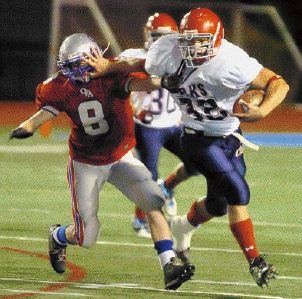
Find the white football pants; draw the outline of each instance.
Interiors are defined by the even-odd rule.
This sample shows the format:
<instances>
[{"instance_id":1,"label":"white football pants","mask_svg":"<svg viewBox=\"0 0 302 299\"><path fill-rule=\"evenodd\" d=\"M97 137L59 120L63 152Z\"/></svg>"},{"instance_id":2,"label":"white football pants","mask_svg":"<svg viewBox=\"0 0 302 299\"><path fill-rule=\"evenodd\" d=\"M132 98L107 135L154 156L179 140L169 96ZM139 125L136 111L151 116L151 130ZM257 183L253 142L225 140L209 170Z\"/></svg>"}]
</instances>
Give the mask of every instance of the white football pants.
<instances>
[{"instance_id":1,"label":"white football pants","mask_svg":"<svg viewBox=\"0 0 302 299\"><path fill-rule=\"evenodd\" d=\"M161 209L164 203L163 193L157 183L152 180L151 174L144 164L134 157L131 151L130 151L119 160L111 164L98 166L82 163L69 159L68 166L68 180L71 194L72 208L75 226L75 233L79 245L88 248L95 244L100 232L100 223L97 215L99 206L99 194L106 180L117 188L127 197L146 212L156 209Z\"/></svg>"}]
</instances>

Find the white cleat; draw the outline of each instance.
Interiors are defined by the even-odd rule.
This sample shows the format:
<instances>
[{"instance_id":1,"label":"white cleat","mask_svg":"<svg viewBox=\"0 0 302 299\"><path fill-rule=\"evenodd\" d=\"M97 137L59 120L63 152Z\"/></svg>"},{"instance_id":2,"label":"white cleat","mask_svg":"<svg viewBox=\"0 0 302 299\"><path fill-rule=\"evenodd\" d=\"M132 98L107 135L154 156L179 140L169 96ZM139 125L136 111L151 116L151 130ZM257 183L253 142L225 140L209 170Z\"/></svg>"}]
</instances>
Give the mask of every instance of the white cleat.
<instances>
[{"instance_id":1,"label":"white cleat","mask_svg":"<svg viewBox=\"0 0 302 299\"><path fill-rule=\"evenodd\" d=\"M152 239L151 234L149 230L145 228L142 228L137 231L136 232L136 233L138 237L151 239L151 237Z\"/></svg>"},{"instance_id":2,"label":"white cleat","mask_svg":"<svg viewBox=\"0 0 302 299\"><path fill-rule=\"evenodd\" d=\"M138 237L147 238L151 239L152 238L151 235L148 223L146 221L136 218L134 218L132 224L133 228L136 233Z\"/></svg>"},{"instance_id":3,"label":"white cleat","mask_svg":"<svg viewBox=\"0 0 302 299\"><path fill-rule=\"evenodd\" d=\"M173 196L173 198L165 200L165 203L163 207L163 211L165 215L169 218L176 216L177 212L177 204L175 199Z\"/></svg>"},{"instance_id":4,"label":"white cleat","mask_svg":"<svg viewBox=\"0 0 302 299\"><path fill-rule=\"evenodd\" d=\"M186 216L176 216L171 219L170 223L170 227L174 242L174 248L175 252L180 259L184 262L188 262L189 257L189 253L191 241L192 236L196 230L196 228L189 224L187 220L186 221Z\"/></svg>"}]
</instances>

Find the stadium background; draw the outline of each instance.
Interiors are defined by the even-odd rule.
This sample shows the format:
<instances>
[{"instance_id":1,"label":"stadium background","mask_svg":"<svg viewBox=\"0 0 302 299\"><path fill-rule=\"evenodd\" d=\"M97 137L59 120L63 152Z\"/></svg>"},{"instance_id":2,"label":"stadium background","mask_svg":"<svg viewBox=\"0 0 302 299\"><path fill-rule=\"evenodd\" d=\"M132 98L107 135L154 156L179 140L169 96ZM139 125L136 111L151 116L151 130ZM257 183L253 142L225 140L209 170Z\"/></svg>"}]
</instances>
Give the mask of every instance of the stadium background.
<instances>
[{"instance_id":1,"label":"stadium background","mask_svg":"<svg viewBox=\"0 0 302 299\"><path fill-rule=\"evenodd\" d=\"M0 12L1 23L0 40L0 100L22 100L31 101L34 96L35 87L37 83L47 77L48 52L50 45L50 28L52 1L48 0L37 1L33 0L2 0ZM143 34L142 27L148 16L157 11L162 11L172 14L178 22L185 12L195 6L209 6L219 13L225 25L227 39L234 40L234 32L238 27L234 22L232 12L240 5L248 4L275 5L301 52L302 49L302 23L301 19L302 11L302 1L243 1L239 2L229 1L182 1L172 0L164 1L156 0L150 1L130 0L97 0L98 5L123 49L131 47L141 47L143 43ZM242 23L240 45L263 64L282 74L289 82L293 81L294 74L299 73L299 82L302 77L284 43L267 15L259 14L248 14ZM84 8L76 8L66 7L60 27L61 37L60 41L67 35L74 32L86 32L95 37L100 45L104 47L107 43L96 27L89 12ZM298 103L302 103L302 89L298 86L293 86L287 101Z\"/></svg>"},{"instance_id":2,"label":"stadium background","mask_svg":"<svg viewBox=\"0 0 302 299\"><path fill-rule=\"evenodd\" d=\"M229 231L226 217L216 219L210 224L203 226L192 240L192 259L197 269L195 277L174 294L163 291L162 275L151 241L138 239L131 228L133 205L107 183L102 193L99 215L102 223L102 234L97 245L89 251L73 247L68 248L68 259L71 263L66 276L57 276L43 260L47 258L47 232L50 225L59 221L68 223L72 221L65 172L66 161L68 157L66 119L61 117L54 123L58 126L50 138L45 139L37 134L26 140L16 140L8 141L7 137L12 128L34 112L33 98L36 84L47 78L50 41L52 0L2 0L0 8L0 168L0 187L1 193L0 208L0 298L68 298L72 297L103 298L218 298L222 299L247 298L259 299L302 298L301 250L302 246L301 203L301 149L302 145L301 74L278 32L272 26L270 19L264 15L248 14L243 21L240 42L243 47L265 65L281 73L291 83L291 91L284 104L263 121L244 125L244 130L260 132L261 140L266 142L269 137L265 132L273 131L270 137L275 142L273 146L262 145L259 152L247 150L245 155L248 166L247 178L252 190L250 209L254 222L259 248L269 255L271 261L278 266L280 272L279 279L272 282L270 288L261 289L256 286L249 274L245 260ZM143 46L142 26L149 15L157 11L164 11L172 14L179 21L182 15L192 7L209 5L222 16L226 29L226 37L232 40L238 26L232 22L237 8L246 5L275 5L300 51L302 47L301 28L302 4L298 1L213 1L152 0L97 0L98 5L119 41L122 48ZM106 45L105 37L100 34L86 9L64 8L59 39L74 32L86 32L96 37L99 45ZM205 184L202 177L190 179L175 190L180 214L185 213L193 200L205 193ZM159 166L161 178L167 175L179 161L172 155L163 150ZM287 147L285 141L288 136L300 139L299 144ZM275 132L287 132L284 136ZM73 3L80 0L66 0Z\"/></svg>"},{"instance_id":3,"label":"stadium background","mask_svg":"<svg viewBox=\"0 0 302 299\"><path fill-rule=\"evenodd\" d=\"M236 9L246 5L271 5L275 6L300 53L302 49L302 38L300 33L302 29L301 15L302 11L302 5L300 1L213 1L209 2L172 0L168 1L112 0L97 0L97 5L102 12L112 31L119 43L122 50L131 47L143 47L143 32L142 27L146 21L147 17L157 11L170 13L179 21L185 12L196 6L208 6L215 10L221 17L225 26L226 38L242 46L250 55L255 57L264 65L283 75L290 85L291 89L283 105L283 110L277 110L266 120L253 124L244 124L243 129L250 131L287 131L300 132L302 127L300 106L302 102L301 71L302 62L298 66L277 29L267 14L245 13L240 26L236 24ZM48 77L49 67L49 53L57 54L57 49L52 49L51 33L52 1L48 0L37 1L33 0L3 0L1 4L0 16L1 20L0 43L0 123L14 125L34 111L33 102L36 84ZM107 45L106 37L99 31L89 11L84 7L78 7L64 6L61 12L62 17L58 28L60 33L59 44L65 36L77 32L85 32L93 36L103 48ZM66 121L62 117L54 124L66 126ZM115 55L110 50L107 55Z\"/></svg>"}]
</instances>

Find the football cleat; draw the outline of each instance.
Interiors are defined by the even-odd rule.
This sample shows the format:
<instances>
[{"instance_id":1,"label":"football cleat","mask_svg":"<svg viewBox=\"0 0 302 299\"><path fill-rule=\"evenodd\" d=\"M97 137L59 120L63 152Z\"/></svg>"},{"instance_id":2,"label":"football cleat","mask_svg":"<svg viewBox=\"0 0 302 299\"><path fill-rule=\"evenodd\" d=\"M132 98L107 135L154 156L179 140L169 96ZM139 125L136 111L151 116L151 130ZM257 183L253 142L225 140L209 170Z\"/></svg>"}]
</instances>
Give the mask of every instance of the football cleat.
<instances>
[{"instance_id":1,"label":"football cleat","mask_svg":"<svg viewBox=\"0 0 302 299\"><path fill-rule=\"evenodd\" d=\"M189 263L183 263L180 259L179 261L176 257L172 257L170 261L165 265L163 269L164 273L165 289L170 290L175 290L180 287L183 283L190 279L194 274L195 270L195 266L193 264Z\"/></svg>"},{"instance_id":2,"label":"football cleat","mask_svg":"<svg viewBox=\"0 0 302 299\"><path fill-rule=\"evenodd\" d=\"M160 179L157 182L161 189L163 193L165 199L165 203L163 207L163 211L166 216L171 217L175 216L177 213L177 204L175 199L173 190L166 188L164 184L164 180Z\"/></svg>"},{"instance_id":3,"label":"football cleat","mask_svg":"<svg viewBox=\"0 0 302 299\"><path fill-rule=\"evenodd\" d=\"M140 218L134 218L132 223L134 231L135 231L138 237L147 238L151 239L152 238L151 235L148 223L147 221L139 219Z\"/></svg>"},{"instance_id":4,"label":"football cleat","mask_svg":"<svg viewBox=\"0 0 302 299\"><path fill-rule=\"evenodd\" d=\"M192 226L192 230L188 232L184 232L182 225L182 216L176 216L171 219L170 223L170 227L173 238L174 244L174 250L178 258L179 258L185 263L189 261L189 257L190 245L192 236L196 229L195 230Z\"/></svg>"},{"instance_id":5,"label":"football cleat","mask_svg":"<svg viewBox=\"0 0 302 299\"><path fill-rule=\"evenodd\" d=\"M53 236L53 233L56 228L62 226L58 224L54 225L52 225L49 230L49 237L48 241L49 249L49 254L50 262L54 271L61 274L65 272L66 270L66 249L67 245L61 245L56 242Z\"/></svg>"},{"instance_id":6,"label":"football cleat","mask_svg":"<svg viewBox=\"0 0 302 299\"><path fill-rule=\"evenodd\" d=\"M250 272L251 274L258 286L262 287L264 286L268 286L269 280L271 279L275 279L277 275L278 275L277 270L273 265L268 263L266 260L266 256L263 256L259 255L261 256L255 258L250 261Z\"/></svg>"}]
</instances>

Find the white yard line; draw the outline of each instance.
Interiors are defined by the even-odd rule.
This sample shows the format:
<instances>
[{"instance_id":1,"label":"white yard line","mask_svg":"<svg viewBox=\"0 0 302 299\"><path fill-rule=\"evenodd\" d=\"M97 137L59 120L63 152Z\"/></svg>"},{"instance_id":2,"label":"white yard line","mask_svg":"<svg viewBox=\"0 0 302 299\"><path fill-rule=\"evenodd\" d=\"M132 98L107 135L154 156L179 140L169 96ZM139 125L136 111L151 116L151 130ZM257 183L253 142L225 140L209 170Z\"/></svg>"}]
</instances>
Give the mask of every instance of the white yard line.
<instances>
[{"instance_id":1,"label":"white yard line","mask_svg":"<svg viewBox=\"0 0 302 299\"><path fill-rule=\"evenodd\" d=\"M171 293L173 292L167 290L149 287L145 287L134 284L123 283L103 284L88 283L74 282L68 283L68 284L81 289L87 289L94 290L106 288L109 289L117 289L115 288L124 289L131 289L140 290L162 292L167 293ZM193 294L214 295L240 297L252 298L275 299L286 299L288 298L277 296L265 295L261 295L237 293L220 292L208 291L209 292L203 291L179 290L172 293L174 294L180 293L183 294ZM48 292L29 290L23 290L7 289L1 289L8 292L23 293L31 293L68 296L97 297L101 298L102 296L93 295L89 295L81 293ZM0 281L9 281L28 282L33 283L31 282L46 284L59 284L63 282L47 281L41 281L33 279L29 280L16 279L8 278L0 278ZM238 285L249 286L252 284L244 283L218 282L208 281L201 281L203 280L194 281L194 280L189 282L205 283L203 284L213 283L221 285L229 284ZM256 287L256 285L251 285Z\"/></svg>"},{"instance_id":2,"label":"white yard line","mask_svg":"<svg viewBox=\"0 0 302 299\"><path fill-rule=\"evenodd\" d=\"M46 153L44 154L53 153L59 153L57 154L63 153L67 153L68 151L68 146L66 145L60 145L46 144L44 145L0 145L0 153L23 153Z\"/></svg>"},{"instance_id":3,"label":"white yard line","mask_svg":"<svg viewBox=\"0 0 302 299\"><path fill-rule=\"evenodd\" d=\"M261 221L253 221L253 224L256 226L276 227L285 228L302 228L302 224L284 223L265 222ZM127 219L131 220L132 218L133 217L126 214L112 213L107 213L109 214L104 214L100 217L118 218ZM211 225L211 223L222 224L224 225L227 224L228 226L229 222L227 219L218 218L220 219L216 218L211 220L211 221L212 222L206 225Z\"/></svg>"},{"instance_id":4,"label":"white yard line","mask_svg":"<svg viewBox=\"0 0 302 299\"><path fill-rule=\"evenodd\" d=\"M302 224L298 224L284 223L275 223L269 222L257 221L253 221L253 224L257 226L263 226L270 227L268 226L275 227L293 228L302 228ZM218 218L214 219L211 221L215 223L229 224L229 221L226 219L216 219Z\"/></svg>"},{"instance_id":5,"label":"white yard line","mask_svg":"<svg viewBox=\"0 0 302 299\"><path fill-rule=\"evenodd\" d=\"M134 243L130 242L122 242L102 241L97 241L97 245L118 246L130 247L145 248L154 248L153 244ZM11 236L6 236L0 235L0 239L5 240L29 241L38 242L47 242L48 240L44 238L27 237ZM241 250L230 249L224 248L217 248L195 247L191 247L192 252L193 251L211 251L227 253L242 253ZM302 253L288 252L266 252L271 255L291 256L298 257L302 257Z\"/></svg>"},{"instance_id":6,"label":"white yard line","mask_svg":"<svg viewBox=\"0 0 302 299\"><path fill-rule=\"evenodd\" d=\"M302 224L281 223L262 222L258 221L253 221L254 226L278 227L283 228L295 228L299 229L302 228ZM28 209L22 208L24 209L16 208L7 208L7 211L20 212L28 211L33 212L40 213L38 212L50 214L54 212L54 210L38 209ZM131 221L133 217L126 214L112 213L107 213L105 214L101 214L101 218L112 218L127 219ZM229 224L228 220L220 219L213 219L211 222L213 223L227 225ZM207 225L211 225L210 223Z\"/></svg>"},{"instance_id":7,"label":"white yard line","mask_svg":"<svg viewBox=\"0 0 302 299\"><path fill-rule=\"evenodd\" d=\"M41 294L45 295L60 296L85 297L99 297L97 296L80 293L74 293L56 292L48 292L32 290L26 290L10 289L4 288L2 289L0 288L3 291L15 293L22 294L32 293L35 294Z\"/></svg>"}]
</instances>

